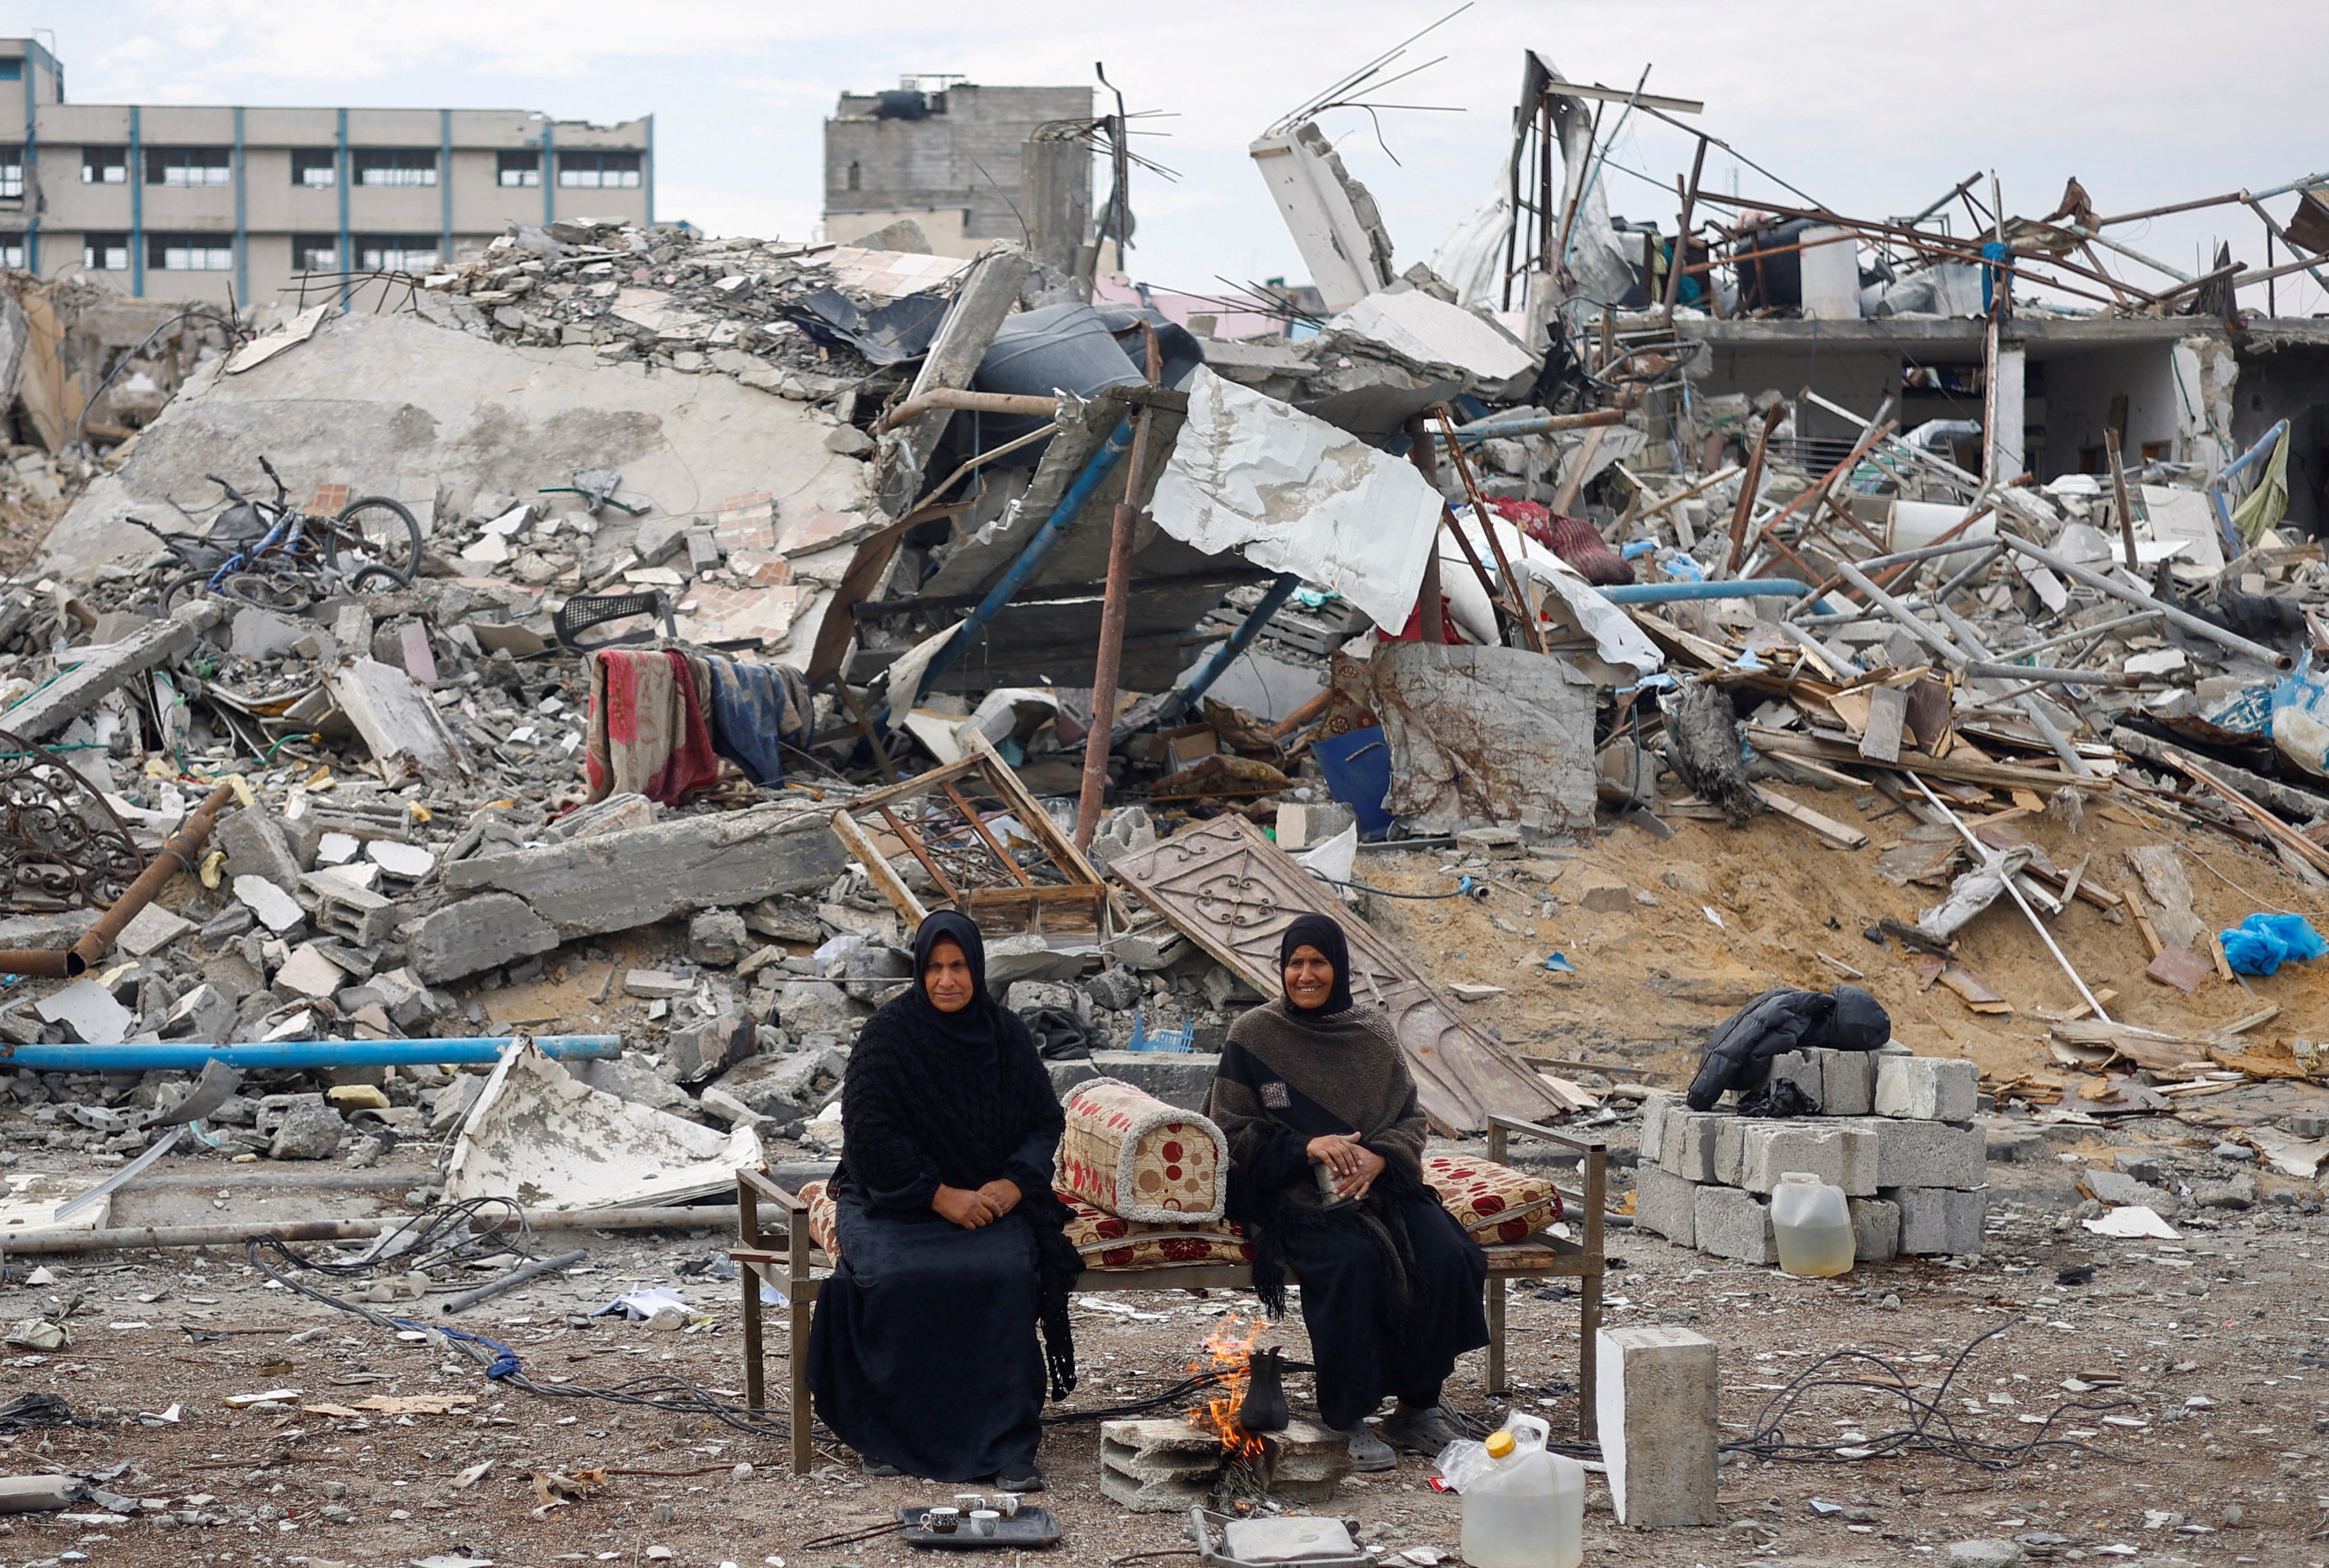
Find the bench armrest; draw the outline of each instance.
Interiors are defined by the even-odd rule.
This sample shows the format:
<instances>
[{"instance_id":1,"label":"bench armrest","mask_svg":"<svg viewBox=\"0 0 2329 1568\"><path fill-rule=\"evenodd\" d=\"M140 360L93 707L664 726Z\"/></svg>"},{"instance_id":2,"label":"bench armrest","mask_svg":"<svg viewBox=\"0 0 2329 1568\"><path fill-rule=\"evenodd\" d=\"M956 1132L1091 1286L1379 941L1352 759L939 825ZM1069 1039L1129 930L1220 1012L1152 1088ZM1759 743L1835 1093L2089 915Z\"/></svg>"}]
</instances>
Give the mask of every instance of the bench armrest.
<instances>
[{"instance_id":1,"label":"bench armrest","mask_svg":"<svg viewBox=\"0 0 2329 1568\"><path fill-rule=\"evenodd\" d=\"M740 1168L737 1172L740 1197L748 1189L757 1196L775 1204L788 1213L806 1213L807 1205L804 1200L761 1173L746 1168Z\"/></svg>"},{"instance_id":2,"label":"bench armrest","mask_svg":"<svg viewBox=\"0 0 2329 1568\"><path fill-rule=\"evenodd\" d=\"M1581 1196L1581 1242L1586 1253L1597 1259L1603 1255L1607 1195L1607 1153L1603 1141L1597 1137L1567 1135L1533 1122L1491 1112L1488 1117L1487 1157L1493 1163L1504 1164L1509 1135L1518 1133L1540 1138L1581 1154L1585 1188Z\"/></svg>"}]
</instances>

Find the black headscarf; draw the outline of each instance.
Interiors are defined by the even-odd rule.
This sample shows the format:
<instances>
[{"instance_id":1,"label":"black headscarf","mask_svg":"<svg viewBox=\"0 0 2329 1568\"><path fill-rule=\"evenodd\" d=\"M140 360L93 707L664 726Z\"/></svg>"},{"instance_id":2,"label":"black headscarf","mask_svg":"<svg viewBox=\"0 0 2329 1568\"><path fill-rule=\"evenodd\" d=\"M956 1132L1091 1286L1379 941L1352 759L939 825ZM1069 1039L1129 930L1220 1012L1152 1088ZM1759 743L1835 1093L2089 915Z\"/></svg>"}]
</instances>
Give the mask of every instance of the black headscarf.
<instances>
[{"instance_id":1,"label":"black headscarf","mask_svg":"<svg viewBox=\"0 0 2329 1568\"><path fill-rule=\"evenodd\" d=\"M1325 1017L1350 1010L1354 1006L1350 986L1351 963L1345 934L1337 921L1321 913L1305 913L1296 918L1282 933L1279 961L1280 979L1298 947L1312 946L1334 967L1334 983L1325 1001L1315 1009L1297 1006L1288 996L1286 1000L1287 1013L1298 1020Z\"/></svg>"},{"instance_id":2,"label":"black headscarf","mask_svg":"<svg viewBox=\"0 0 2329 1568\"><path fill-rule=\"evenodd\" d=\"M928 915L915 933L913 953L914 981L907 998L913 1008L916 1025L965 1047L976 1050L990 1049L1004 1030L1004 1009L987 993L983 937L975 922L958 912L942 911ZM933 962L933 952L941 940L952 941L961 949L972 973L974 994L967 1006L951 1014L942 1011L930 1000L923 981Z\"/></svg>"},{"instance_id":3,"label":"black headscarf","mask_svg":"<svg viewBox=\"0 0 2329 1568\"><path fill-rule=\"evenodd\" d=\"M915 981L865 1023L851 1053L844 1081L844 1158L836 1178L856 1187L875 1213L925 1219L939 1185L974 1190L994 1179L1010 1179L1021 1188L1022 1201L1001 1223L1023 1216L1036 1237L1040 1309L1055 1399L1076 1386L1067 1298L1081 1270L1081 1260L1062 1233L1071 1215L1051 1189L1051 1164L1065 1119L1026 1026L994 999L985 987L983 939L976 924L959 912L943 912L928 916L915 935ZM970 1005L952 1014L931 1003L921 980L941 940L957 942L971 968L976 986Z\"/></svg>"}]
</instances>

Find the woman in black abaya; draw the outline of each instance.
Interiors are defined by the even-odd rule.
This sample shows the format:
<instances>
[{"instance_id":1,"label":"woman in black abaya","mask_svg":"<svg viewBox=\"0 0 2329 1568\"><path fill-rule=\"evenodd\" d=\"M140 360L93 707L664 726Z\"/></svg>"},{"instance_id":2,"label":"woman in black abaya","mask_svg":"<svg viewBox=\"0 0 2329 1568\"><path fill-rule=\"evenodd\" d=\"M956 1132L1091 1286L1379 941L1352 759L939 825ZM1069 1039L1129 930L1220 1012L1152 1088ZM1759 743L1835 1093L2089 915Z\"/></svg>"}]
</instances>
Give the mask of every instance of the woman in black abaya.
<instances>
[{"instance_id":1,"label":"woman in black abaya","mask_svg":"<svg viewBox=\"0 0 2329 1568\"><path fill-rule=\"evenodd\" d=\"M1284 1317L1286 1270L1297 1276L1313 1355L1321 1421L1346 1436L1357 1469L1388 1469L1397 1461L1385 1440L1429 1456L1462 1436L1438 1409L1441 1387L1458 1355L1489 1343L1482 1299L1487 1261L1420 1177L1427 1125L1402 1053L1381 1009L1353 1006L1346 941L1339 925L1324 915L1302 915L1281 937L1282 997L1245 1013L1231 1028L1205 1110L1231 1141L1230 1215L1244 1223L1256 1246L1255 1286L1271 1317ZM1388 1394L1400 1402L1377 1437L1366 1422Z\"/></svg>"},{"instance_id":2,"label":"woman in black abaya","mask_svg":"<svg viewBox=\"0 0 2329 1568\"><path fill-rule=\"evenodd\" d=\"M939 1481L992 1480L1004 1490L1041 1489L1035 1459L1047 1380L1055 1398L1076 1385L1066 1301L1080 1265L1062 1230L1070 1215L1049 1185L1064 1119L1026 1027L986 994L981 934L966 916L948 912L928 917L915 937L916 986L868 1019L852 1051L843 1087L844 1157L834 1179L840 1262L817 1299L809 1349L809 1381L816 1415L860 1455L868 1475L908 1473Z\"/></svg>"}]
</instances>

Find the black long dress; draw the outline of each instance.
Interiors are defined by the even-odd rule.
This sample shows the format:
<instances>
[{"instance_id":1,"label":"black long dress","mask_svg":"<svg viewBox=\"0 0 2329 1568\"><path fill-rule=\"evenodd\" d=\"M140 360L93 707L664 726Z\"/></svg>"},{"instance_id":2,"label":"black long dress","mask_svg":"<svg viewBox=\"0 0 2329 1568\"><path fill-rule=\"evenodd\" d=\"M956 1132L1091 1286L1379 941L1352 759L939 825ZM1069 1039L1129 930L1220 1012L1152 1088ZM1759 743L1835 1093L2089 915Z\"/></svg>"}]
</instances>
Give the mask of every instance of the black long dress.
<instances>
[{"instance_id":1,"label":"black long dress","mask_svg":"<svg viewBox=\"0 0 2329 1568\"><path fill-rule=\"evenodd\" d=\"M1391 1393L1414 1407L1434 1406L1458 1355L1489 1343L1483 1300L1487 1259L1420 1178L1427 1124L1401 1051L1379 1010L1353 1006L1348 988L1349 959L1341 930L1324 916L1303 916L1287 930L1282 949L1313 944L1335 966L1335 986L1324 1006L1306 1011L1284 997L1245 1013L1232 1027L1206 1107L1231 1144L1230 1212L1246 1224L1256 1243L1256 1286L1272 1317L1285 1316L1284 1279L1289 1270L1300 1284L1302 1316L1311 1341L1320 1419L1336 1430L1351 1430ZM1353 1134L1386 1164L1365 1199L1326 1208L1306 1148L1313 1137Z\"/></svg>"},{"instance_id":2,"label":"black long dress","mask_svg":"<svg viewBox=\"0 0 2329 1568\"><path fill-rule=\"evenodd\" d=\"M869 1019L853 1048L843 1087L844 1160L834 1178L840 1261L817 1300L809 1347L809 1383L816 1415L859 1455L936 1481L978 1480L1035 1458L1048 1361L1036 1330L1042 1322L1054 1393L1074 1386L1064 1303L1077 1262L1061 1231L1068 1215L1049 1185L1064 1119L1024 1026L986 997L977 931L959 915L936 915L918 933L918 974L938 935L962 943L979 983L976 1002L960 1015L939 1014L918 986ZM962 1229L930 1208L938 1185L972 1189L1001 1177L1016 1183L1023 1196L1013 1212L980 1230Z\"/></svg>"}]
</instances>

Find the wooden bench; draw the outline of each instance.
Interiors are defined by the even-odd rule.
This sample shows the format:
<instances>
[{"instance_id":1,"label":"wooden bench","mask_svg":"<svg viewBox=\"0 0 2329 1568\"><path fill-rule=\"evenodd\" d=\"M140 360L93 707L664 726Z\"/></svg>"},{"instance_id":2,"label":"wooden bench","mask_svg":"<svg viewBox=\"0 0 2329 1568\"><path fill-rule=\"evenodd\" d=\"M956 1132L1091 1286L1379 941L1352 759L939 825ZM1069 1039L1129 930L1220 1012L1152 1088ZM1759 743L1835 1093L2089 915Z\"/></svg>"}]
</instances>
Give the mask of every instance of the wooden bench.
<instances>
[{"instance_id":1,"label":"wooden bench","mask_svg":"<svg viewBox=\"0 0 2329 1568\"><path fill-rule=\"evenodd\" d=\"M1507 1391L1506 1284L1568 1277L1579 1281L1579 1431L1580 1440L1595 1440L1597 1378L1595 1338L1599 1325L1604 1274L1605 1150L1598 1138L1570 1137L1538 1124L1502 1116L1489 1117L1487 1160L1505 1164L1509 1136L1517 1133L1544 1139L1582 1156L1582 1191L1557 1188L1582 1238L1575 1242L1542 1229L1522 1241L1486 1244L1487 1391L1496 1394ZM794 1472L806 1475L811 1467L813 1416L807 1385L807 1352L814 1305L823 1282L813 1271L834 1264L810 1235L808 1203L758 1171L738 1172L740 1243L729 1254L738 1264L741 1289L747 1400L753 1411L766 1410L762 1286L765 1281L784 1297L788 1321L787 1396ZM1203 1264L1086 1269L1076 1289L1087 1293L1186 1289L1251 1289L1249 1264ZM783 1228L774 1235L762 1231L759 1205L765 1202L783 1214Z\"/></svg>"}]
</instances>

